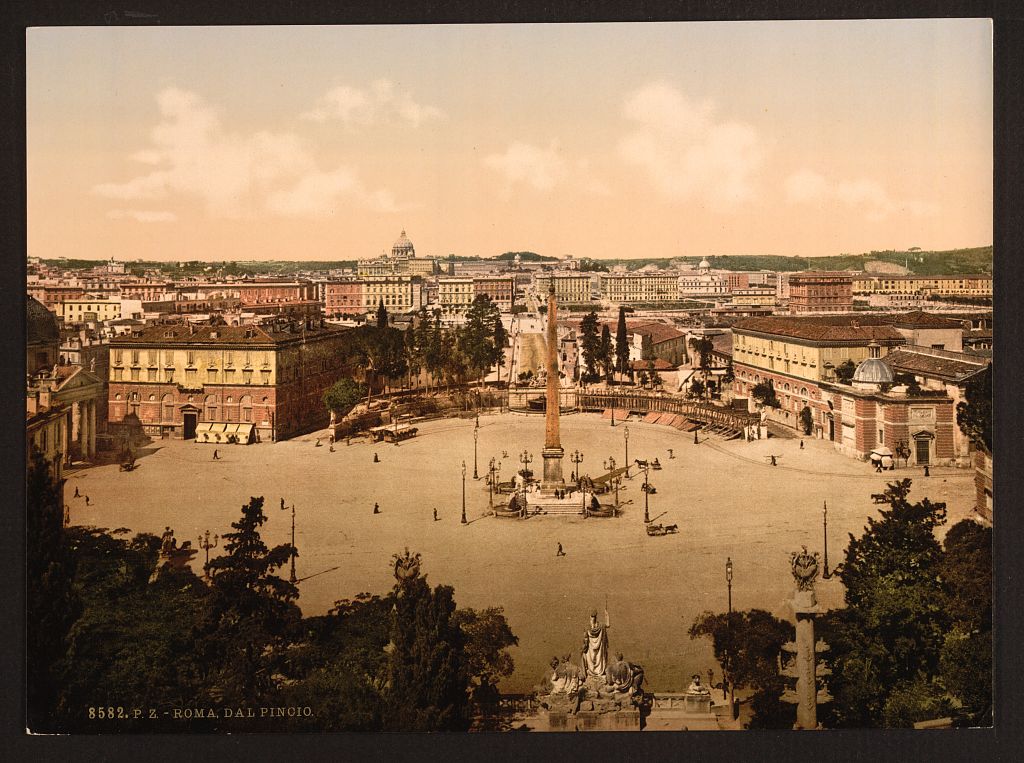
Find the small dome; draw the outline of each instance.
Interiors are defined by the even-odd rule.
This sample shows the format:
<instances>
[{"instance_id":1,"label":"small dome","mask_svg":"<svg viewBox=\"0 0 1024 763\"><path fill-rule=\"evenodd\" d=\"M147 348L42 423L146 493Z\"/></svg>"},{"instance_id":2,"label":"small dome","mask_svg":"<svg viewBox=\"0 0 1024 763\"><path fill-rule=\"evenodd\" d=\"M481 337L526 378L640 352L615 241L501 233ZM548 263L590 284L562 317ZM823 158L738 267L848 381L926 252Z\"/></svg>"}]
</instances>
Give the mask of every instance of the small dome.
<instances>
[{"instance_id":1,"label":"small dome","mask_svg":"<svg viewBox=\"0 0 1024 763\"><path fill-rule=\"evenodd\" d=\"M698 267L701 269L710 269L711 263L705 258L700 261Z\"/></svg>"},{"instance_id":2,"label":"small dome","mask_svg":"<svg viewBox=\"0 0 1024 763\"><path fill-rule=\"evenodd\" d=\"M858 382L876 384L890 384L894 383L894 375L890 365L880 358L872 357L861 362L855 370L853 377L853 382Z\"/></svg>"}]
</instances>

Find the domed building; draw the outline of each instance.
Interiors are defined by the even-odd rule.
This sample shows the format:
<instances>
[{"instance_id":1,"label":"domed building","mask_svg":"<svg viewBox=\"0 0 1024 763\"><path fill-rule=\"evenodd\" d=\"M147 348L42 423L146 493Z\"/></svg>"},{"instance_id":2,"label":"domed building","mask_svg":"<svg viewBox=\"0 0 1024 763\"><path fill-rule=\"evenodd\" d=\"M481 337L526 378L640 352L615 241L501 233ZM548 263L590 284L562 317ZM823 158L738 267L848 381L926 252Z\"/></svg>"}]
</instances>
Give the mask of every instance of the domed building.
<instances>
[{"instance_id":1,"label":"domed building","mask_svg":"<svg viewBox=\"0 0 1024 763\"><path fill-rule=\"evenodd\" d=\"M895 376L893 370L887 362L880 358L880 346L878 342L873 341L868 344L869 357L861 362L855 369L852 379L853 385L860 389L882 389L884 385L892 385L895 381Z\"/></svg>"},{"instance_id":2,"label":"domed building","mask_svg":"<svg viewBox=\"0 0 1024 763\"><path fill-rule=\"evenodd\" d=\"M57 363L59 339L59 326L56 316L35 298L28 296L26 306L26 373L33 376L40 370L53 368Z\"/></svg>"},{"instance_id":3,"label":"domed building","mask_svg":"<svg viewBox=\"0 0 1024 763\"><path fill-rule=\"evenodd\" d=\"M413 258L416 256L414 246L407 236L403 228L399 237L395 242L392 248L392 257L397 258Z\"/></svg>"},{"instance_id":4,"label":"domed building","mask_svg":"<svg viewBox=\"0 0 1024 763\"><path fill-rule=\"evenodd\" d=\"M711 268L711 263L706 259L708 258L703 258L698 265L698 269L703 275L709 272Z\"/></svg>"}]
</instances>

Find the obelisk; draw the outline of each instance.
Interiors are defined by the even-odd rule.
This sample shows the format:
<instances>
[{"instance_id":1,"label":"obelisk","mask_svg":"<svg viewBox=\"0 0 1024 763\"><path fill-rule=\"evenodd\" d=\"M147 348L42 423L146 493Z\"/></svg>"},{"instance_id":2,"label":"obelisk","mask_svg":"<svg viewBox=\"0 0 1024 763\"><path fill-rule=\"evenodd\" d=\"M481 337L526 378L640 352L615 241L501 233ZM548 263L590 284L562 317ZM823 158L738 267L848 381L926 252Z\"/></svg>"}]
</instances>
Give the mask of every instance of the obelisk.
<instances>
[{"instance_id":1,"label":"obelisk","mask_svg":"<svg viewBox=\"0 0 1024 763\"><path fill-rule=\"evenodd\" d=\"M566 487L562 472L562 460L564 451L560 444L559 413L560 396L557 327L557 309L553 276L549 288L547 310L547 332L546 336L547 352L546 375L546 419L544 447L542 451L543 463L543 479L541 485L542 491L549 492Z\"/></svg>"}]
</instances>

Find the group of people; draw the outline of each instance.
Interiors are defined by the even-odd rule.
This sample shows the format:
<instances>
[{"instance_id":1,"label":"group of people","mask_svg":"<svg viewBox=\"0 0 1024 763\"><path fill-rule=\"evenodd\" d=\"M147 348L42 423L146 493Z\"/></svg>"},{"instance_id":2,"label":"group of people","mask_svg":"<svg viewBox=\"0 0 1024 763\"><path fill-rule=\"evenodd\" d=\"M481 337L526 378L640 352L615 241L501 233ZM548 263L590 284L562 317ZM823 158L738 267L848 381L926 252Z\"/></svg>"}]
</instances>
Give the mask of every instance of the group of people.
<instances>
[{"instance_id":1,"label":"group of people","mask_svg":"<svg viewBox=\"0 0 1024 763\"><path fill-rule=\"evenodd\" d=\"M79 490L79 488L76 484L74 495L73 498L78 498L83 497ZM84 498L86 506L91 506L89 495L85 495Z\"/></svg>"}]
</instances>

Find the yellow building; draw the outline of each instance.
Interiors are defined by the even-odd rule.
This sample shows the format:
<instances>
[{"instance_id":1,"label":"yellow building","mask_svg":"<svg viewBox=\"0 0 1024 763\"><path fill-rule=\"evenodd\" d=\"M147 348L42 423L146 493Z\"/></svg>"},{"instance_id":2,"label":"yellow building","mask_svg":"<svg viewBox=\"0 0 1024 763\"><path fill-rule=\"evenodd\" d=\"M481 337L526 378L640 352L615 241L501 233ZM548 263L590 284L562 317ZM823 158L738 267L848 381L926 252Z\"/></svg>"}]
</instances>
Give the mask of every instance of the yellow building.
<instances>
[{"instance_id":1,"label":"yellow building","mask_svg":"<svg viewBox=\"0 0 1024 763\"><path fill-rule=\"evenodd\" d=\"M678 276L674 274L650 273L602 273L599 278L601 298L609 302L623 304L654 302L670 302L679 300Z\"/></svg>"},{"instance_id":2,"label":"yellow building","mask_svg":"<svg viewBox=\"0 0 1024 763\"><path fill-rule=\"evenodd\" d=\"M773 306L776 302L776 291L774 287L764 288L750 288L733 289L731 303L735 305L754 306Z\"/></svg>"},{"instance_id":3,"label":"yellow building","mask_svg":"<svg viewBox=\"0 0 1024 763\"><path fill-rule=\"evenodd\" d=\"M57 306L57 314L66 324L96 321L104 321L117 320L122 317L120 300L111 300L82 298L60 302Z\"/></svg>"},{"instance_id":4,"label":"yellow building","mask_svg":"<svg viewBox=\"0 0 1024 763\"><path fill-rule=\"evenodd\" d=\"M552 279L555 286L555 295L557 300L562 303L586 303L591 301L592 294L591 279L590 274L564 273L540 273L535 275L534 282L536 292L542 299L546 299Z\"/></svg>"},{"instance_id":5,"label":"yellow building","mask_svg":"<svg viewBox=\"0 0 1024 763\"><path fill-rule=\"evenodd\" d=\"M901 276L886 274L870 275L864 274L853 277L853 293L860 295L885 294L896 295L951 296L989 298L993 296L992 275Z\"/></svg>"},{"instance_id":6,"label":"yellow building","mask_svg":"<svg viewBox=\"0 0 1024 763\"><path fill-rule=\"evenodd\" d=\"M475 297L474 279L470 277L439 277L438 282L438 304L445 315L451 315L464 313L472 303Z\"/></svg>"},{"instance_id":7,"label":"yellow building","mask_svg":"<svg viewBox=\"0 0 1024 763\"><path fill-rule=\"evenodd\" d=\"M324 391L345 372L343 360L348 343L348 332L312 320L304 322L283 321L253 326L191 326L172 324L150 326L111 340L108 415L111 426L136 421L148 435L192 438L202 431L204 425L237 425L247 427L251 434L267 440L283 439L327 424L327 415L321 400Z\"/></svg>"}]
</instances>

